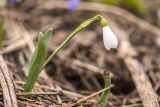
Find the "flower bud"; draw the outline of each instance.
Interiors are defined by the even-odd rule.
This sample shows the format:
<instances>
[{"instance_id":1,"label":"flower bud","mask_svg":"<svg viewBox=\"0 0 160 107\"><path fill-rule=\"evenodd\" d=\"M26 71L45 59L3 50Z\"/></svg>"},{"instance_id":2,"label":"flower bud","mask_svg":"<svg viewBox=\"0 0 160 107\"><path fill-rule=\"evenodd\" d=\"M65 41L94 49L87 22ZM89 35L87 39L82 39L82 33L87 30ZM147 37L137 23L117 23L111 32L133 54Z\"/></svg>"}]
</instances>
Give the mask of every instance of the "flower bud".
<instances>
[{"instance_id":1,"label":"flower bud","mask_svg":"<svg viewBox=\"0 0 160 107\"><path fill-rule=\"evenodd\" d=\"M114 33L112 31L109 26L104 26L103 29L103 39L104 45L107 50L110 50L112 48L117 48L118 42L118 40Z\"/></svg>"}]
</instances>

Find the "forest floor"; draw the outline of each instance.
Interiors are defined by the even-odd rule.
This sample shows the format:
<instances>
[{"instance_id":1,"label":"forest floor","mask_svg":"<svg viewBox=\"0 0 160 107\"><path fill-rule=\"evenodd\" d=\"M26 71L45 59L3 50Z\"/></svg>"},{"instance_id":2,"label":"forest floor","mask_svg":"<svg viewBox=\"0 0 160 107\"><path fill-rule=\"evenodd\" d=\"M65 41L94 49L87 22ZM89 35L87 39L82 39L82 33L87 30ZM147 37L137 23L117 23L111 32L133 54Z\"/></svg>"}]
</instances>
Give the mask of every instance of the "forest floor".
<instances>
[{"instance_id":1,"label":"forest floor","mask_svg":"<svg viewBox=\"0 0 160 107\"><path fill-rule=\"evenodd\" d=\"M0 78L2 78L1 83L2 88L1 90L0 105L11 104L22 107L26 105L35 107L39 106L43 106L47 107L51 106L56 107L70 107L70 105L82 104L86 107L97 107L100 95L99 93L89 98L85 99L86 97L91 95L104 89L104 83L102 75L104 70L109 71L112 81L113 86L111 89L110 95L107 107L118 107L129 104L145 103L146 102L156 104L158 95L160 94L160 42L160 29L154 25L150 24L147 20L143 20L131 13L123 9L116 7L96 3L82 2L76 13L70 13L67 9L67 2L59 0L56 4L51 0L49 0L42 4L38 2L30 3L25 3L19 6L1 10L0 13L4 20L5 34L3 44L3 48L1 51L0 64L1 62L1 70ZM42 31L45 32L49 27L53 28L53 35L49 47L49 53L52 53L63 40L81 23L85 20L97 14L100 14L107 18L111 27L118 37L119 41L119 45L117 50L106 51L103 45L102 34L101 28L95 23L90 26L86 29L79 33L77 35L48 65L44 71L42 72L32 93L23 93L23 89L28 73L28 64L36 45L37 41L38 32ZM14 77L8 77L7 73L5 74L2 72L7 72ZM13 78L13 82L9 80ZM14 93L16 93L16 97L14 97ZM153 99L152 103L149 99ZM4 68L8 66L8 69Z\"/></svg>"}]
</instances>

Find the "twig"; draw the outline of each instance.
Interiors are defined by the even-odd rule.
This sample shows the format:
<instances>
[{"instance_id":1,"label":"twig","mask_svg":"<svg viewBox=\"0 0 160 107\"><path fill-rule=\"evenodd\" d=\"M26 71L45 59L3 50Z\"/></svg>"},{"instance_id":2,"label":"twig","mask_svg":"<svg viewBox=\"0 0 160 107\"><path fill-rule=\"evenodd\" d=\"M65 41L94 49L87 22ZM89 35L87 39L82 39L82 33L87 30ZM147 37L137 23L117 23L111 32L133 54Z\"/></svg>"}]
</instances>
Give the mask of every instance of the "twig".
<instances>
[{"instance_id":1,"label":"twig","mask_svg":"<svg viewBox=\"0 0 160 107\"><path fill-rule=\"evenodd\" d=\"M76 59L70 60L71 59L67 59L67 62L69 62L73 64L75 65L73 66L75 66L86 69L92 73L99 74L103 74L104 69L101 68L97 66L87 63L81 61ZM111 71L110 73L111 77L114 78L115 77L113 73Z\"/></svg>"},{"instance_id":2,"label":"twig","mask_svg":"<svg viewBox=\"0 0 160 107\"><path fill-rule=\"evenodd\" d=\"M119 49L119 53L121 58L123 59L130 72L137 89L137 90L139 94L141 99L144 106L145 107L159 107L158 100L157 102L157 97L148 78L145 73L142 65L137 61L135 57L136 57L136 52L133 47L132 47L128 41L122 41L121 45ZM130 50L130 52L127 51Z\"/></svg>"},{"instance_id":3,"label":"twig","mask_svg":"<svg viewBox=\"0 0 160 107\"><path fill-rule=\"evenodd\" d=\"M15 93L13 82L11 79L11 77L7 66L6 63L5 63L1 53L0 54L0 64L1 62L0 67L0 80L2 88L4 100L4 106L7 107L18 107L17 104L17 99Z\"/></svg>"},{"instance_id":4,"label":"twig","mask_svg":"<svg viewBox=\"0 0 160 107\"><path fill-rule=\"evenodd\" d=\"M82 98L86 96L84 95L73 92L61 89L56 89L49 87L41 85L36 84L35 87L45 89L52 91L56 91L60 93L61 93L69 98L76 100L79 98ZM93 99L89 99L91 100L88 100L88 102L94 103L98 102L97 101ZM25 82L20 81L16 81L17 84L23 84L23 86Z\"/></svg>"},{"instance_id":5,"label":"twig","mask_svg":"<svg viewBox=\"0 0 160 107\"><path fill-rule=\"evenodd\" d=\"M73 92L61 89L54 89L53 87L49 87L41 85L36 84L35 87L37 87L43 89L47 89L48 90L60 92L69 97L75 100L77 100L79 98L85 97L85 95L80 94ZM15 81L15 83L23 85L26 83L22 81ZM94 103L97 101L93 100L87 100L90 102L94 102Z\"/></svg>"},{"instance_id":6,"label":"twig","mask_svg":"<svg viewBox=\"0 0 160 107\"><path fill-rule=\"evenodd\" d=\"M36 39L37 35L36 37L33 33L29 32L27 32L23 26L15 22L14 21L7 18L5 20L5 25L8 30L9 28L9 32L7 29L7 35L10 36L17 38L15 37L19 38L18 39L14 41L11 41L11 42L8 46L3 48L2 51L3 54L9 53L17 50L27 46L28 44L30 51L31 49L32 54L34 50L34 45L32 41L35 39Z\"/></svg>"},{"instance_id":7,"label":"twig","mask_svg":"<svg viewBox=\"0 0 160 107\"><path fill-rule=\"evenodd\" d=\"M60 93L61 92L32 92L28 93L16 93L16 96L23 96L36 95L56 95ZM3 95L1 92L0 95Z\"/></svg>"},{"instance_id":8,"label":"twig","mask_svg":"<svg viewBox=\"0 0 160 107\"><path fill-rule=\"evenodd\" d=\"M32 104L25 101L22 101L18 100L19 103L33 107L44 107L42 105Z\"/></svg>"},{"instance_id":9,"label":"twig","mask_svg":"<svg viewBox=\"0 0 160 107\"><path fill-rule=\"evenodd\" d=\"M69 106L71 106L71 107L83 102L86 101L86 100L91 98L109 89L113 87L113 85L110 85L110 86L103 89L97 92L83 98L79 100L75 103Z\"/></svg>"},{"instance_id":10,"label":"twig","mask_svg":"<svg viewBox=\"0 0 160 107\"><path fill-rule=\"evenodd\" d=\"M18 96L22 96L35 95L56 95L60 93L61 92L31 92L29 93L19 93L15 94Z\"/></svg>"}]
</instances>

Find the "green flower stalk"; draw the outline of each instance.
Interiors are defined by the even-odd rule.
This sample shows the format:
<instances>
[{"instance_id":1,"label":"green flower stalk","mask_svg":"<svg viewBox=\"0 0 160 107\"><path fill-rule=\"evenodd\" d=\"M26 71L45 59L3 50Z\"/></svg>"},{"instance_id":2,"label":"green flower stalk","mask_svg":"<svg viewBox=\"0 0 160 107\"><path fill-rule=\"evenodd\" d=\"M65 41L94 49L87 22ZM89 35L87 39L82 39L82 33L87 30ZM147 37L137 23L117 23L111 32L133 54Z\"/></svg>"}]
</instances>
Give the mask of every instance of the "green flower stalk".
<instances>
[{"instance_id":1,"label":"green flower stalk","mask_svg":"<svg viewBox=\"0 0 160 107\"><path fill-rule=\"evenodd\" d=\"M88 26L93 22L97 20L104 20L102 21L101 22L102 27L104 25L108 25L108 21L107 23L106 19L103 18L105 17L98 15L85 21L74 31L70 34L66 40L61 44L60 45L53 53L47 60L42 67L42 69L46 66L53 57L57 55L57 54L70 40L79 32Z\"/></svg>"},{"instance_id":2,"label":"green flower stalk","mask_svg":"<svg viewBox=\"0 0 160 107\"><path fill-rule=\"evenodd\" d=\"M58 53L72 38L79 32L88 26L93 22L97 20L100 20L102 28L103 27L108 26L108 22L106 20L103 16L97 15L98 16L94 16L94 17L89 19L85 21L76 29L66 38L66 40L61 43L58 47L51 55L47 60L47 45L52 34L52 29L49 29L45 34L41 33L39 34L38 45L32 57L29 68L29 73L26 84L25 85L24 91L27 92L28 92L32 91L33 87L34 87L35 83L37 80L40 73L44 68L50 61L51 59L55 57ZM111 46L110 48L112 48Z\"/></svg>"}]
</instances>

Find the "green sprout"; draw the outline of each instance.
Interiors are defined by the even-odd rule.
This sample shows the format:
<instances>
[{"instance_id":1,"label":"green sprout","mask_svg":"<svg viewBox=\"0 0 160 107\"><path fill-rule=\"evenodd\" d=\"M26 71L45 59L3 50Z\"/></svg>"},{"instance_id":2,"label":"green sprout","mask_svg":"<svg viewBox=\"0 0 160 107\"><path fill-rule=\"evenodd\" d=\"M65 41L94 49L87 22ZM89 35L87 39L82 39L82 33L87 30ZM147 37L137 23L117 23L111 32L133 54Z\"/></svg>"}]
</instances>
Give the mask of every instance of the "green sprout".
<instances>
[{"instance_id":1,"label":"green sprout","mask_svg":"<svg viewBox=\"0 0 160 107\"><path fill-rule=\"evenodd\" d=\"M49 58L47 58L48 51L47 50L48 43L51 37L52 33L52 29L50 29L45 33L44 34L40 32L39 35L38 40L38 44L31 59L29 66L29 72L28 77L26 83L24 87L24 91L27 92L31 92L37 80L40 73L44 68L50 61L51 59L55 57L58 53L72 38L79 32L88 26L93 22L99 20L101 21L101 26L103 27L108 25L108 23L103 16L98 15L96 16L95 16L85 21L76 29L67 37L65 41L62 42L57 49L53 52Z\"/></svg>"},{"instance_id":2,"label":"green sprout","mask_svg":"<svg viewBox=\"0 0 160 107\"><path fill-rule=\"evenodd\" d=\"M27 81L25 85L25 92L30 92L33 88L36 81L39 75L43 68L42 67L46 60L48 53L47 46L52 34L52 29L49 29L44 35L41 31L39 34L38 40L38 44L34 52L31 60L29 66L29 73Z\"/></svg>"},{"instance_id":3,"label":"green sprout","mask_svg":"<svg viewBox=\"0 0 160 107\"><path fill-rule=\"evenodd\" d=\"M100 101L99 100L100 107L106 107L108 101L109 95L110 90L107 90L105 91L101 94ZM105 85L105 87L107 87L111 85L111 77L110 77L108 72L104 72L106 71L104 70L103 78Z\"/></svg>"},{"instance_id":4,"label":"green sprout","mask_svg":"<svg viewBox=\"0 0 160 107\"><path fill-rule=\"evenodd\" d=\"M3 44L2 45L4 31L3 30L3 21L1 17L0 19L0 48L2 48L2 46Z\"/></svg>"}]
</instances>

